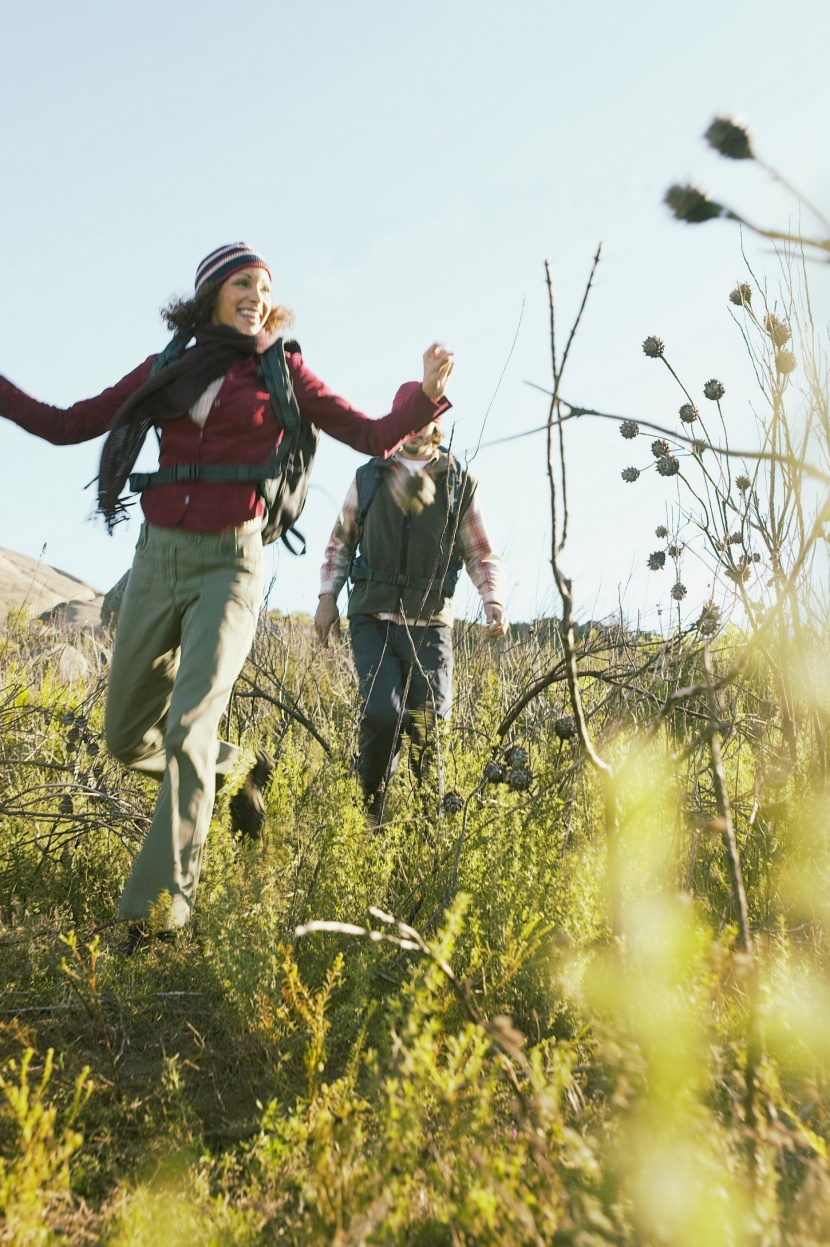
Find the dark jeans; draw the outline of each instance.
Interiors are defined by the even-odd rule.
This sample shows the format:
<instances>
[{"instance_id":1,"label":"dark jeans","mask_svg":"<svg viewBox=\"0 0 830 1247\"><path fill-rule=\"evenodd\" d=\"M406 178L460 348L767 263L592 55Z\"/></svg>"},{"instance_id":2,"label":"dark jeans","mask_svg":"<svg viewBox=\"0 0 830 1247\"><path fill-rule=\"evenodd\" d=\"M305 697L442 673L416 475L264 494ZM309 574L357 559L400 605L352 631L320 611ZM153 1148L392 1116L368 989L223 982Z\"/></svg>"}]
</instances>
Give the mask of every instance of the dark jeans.
<instances>
[{"instance_id":1,"label":"dark jeans","mask_svg":"<svg viewBox=\"0 0 830 1247\"><path fill-rule=\"evenodd\" d=\"M447 717L451 711L453 659L451 627L444 624L408 627L359 613L349 619L353 656L359 680L362 708L358 753L358 772L365 795L370 798L378 791L386 776L394 770L400 745L400 734L411 730L410 711L425 711L428 721Z\"/></svg>"}]
</instances>

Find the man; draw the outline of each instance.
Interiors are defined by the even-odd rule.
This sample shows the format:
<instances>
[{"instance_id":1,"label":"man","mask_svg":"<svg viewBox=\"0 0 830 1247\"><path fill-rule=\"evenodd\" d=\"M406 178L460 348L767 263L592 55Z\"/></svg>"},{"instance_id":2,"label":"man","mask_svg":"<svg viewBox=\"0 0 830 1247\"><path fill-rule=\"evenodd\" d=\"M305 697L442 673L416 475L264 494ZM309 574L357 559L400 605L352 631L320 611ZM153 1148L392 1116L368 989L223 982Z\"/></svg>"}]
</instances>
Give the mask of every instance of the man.
<instances>
[{"instance_id":1,"label":"man","mask_svg":"<svg viewBox=\"0 0 830 1247\"><path fill-rule=\"evenodd\" d=\"M358 754L358 772L371 818L381 818L386 785L396 767L402 732L411 736L411 765L420 779L436 720L445 718L451 710L453 657L451 599L462 563L481 596L490 638L502 637L507 630L505 580L500 556L493 550L478 501L476 481L441 444L437 418L386 461L373 459L358 470L326 547L315 627L323 645L338 618L337 597L349 576L353 584L348 609L353 656L358 675L362 707Z\"/></svg>"}]
</instances>

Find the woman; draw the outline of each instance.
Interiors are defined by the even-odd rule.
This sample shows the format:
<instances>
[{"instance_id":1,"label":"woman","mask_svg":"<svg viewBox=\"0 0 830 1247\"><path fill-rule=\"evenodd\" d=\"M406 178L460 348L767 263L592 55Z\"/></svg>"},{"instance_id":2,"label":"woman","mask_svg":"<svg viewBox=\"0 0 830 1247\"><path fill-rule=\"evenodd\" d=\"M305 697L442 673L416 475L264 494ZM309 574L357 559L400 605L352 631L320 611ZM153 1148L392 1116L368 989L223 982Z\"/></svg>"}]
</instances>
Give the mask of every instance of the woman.
<instances>
[{"instance_id":1,"label":"woman","mask_svg":"<svg viewBox=\"0 0 830 1247\"><path fill-rule=\"evenodd\" d=\"M162 780L150 829L134 863L119 904L119 918L132 923L126 948L131 951L145 935L142 923L163 891L173 900L165 922L170 931L182 927L191 916L215 793L216 774L225 775L235 766L239 751L217 738L219 724L253 639L263 588L262 530L266 510L255 482L196 479L154 485L142 491L143 524L120 616L109 681L105 728L108 749L123 762ZM282 434L257 369L257 359L276 341L289 319L286 309L272 303L270 266L248 244L236 243L217 248L198 265L194 298L173 303L162 313L172 330L197 341L178 361L151 376L155 355L99 396L61 410L36 401L0 376L0 414L54 444L78 443L111 431L102 458L98 503L111 527L123 509L119 496L148 428L160 429L160 468L181 465L263 464L270 459ZM295 343L286 345L286 362L301 417L364 454L386 456L449 406L443 391L453 366L452 353L433 345L424 355L424 382L402 386L389 415L373 421L334 394L306 367ZM255 801L262 764L247 777L246 789Z\"/></svg>"}]
</instances>

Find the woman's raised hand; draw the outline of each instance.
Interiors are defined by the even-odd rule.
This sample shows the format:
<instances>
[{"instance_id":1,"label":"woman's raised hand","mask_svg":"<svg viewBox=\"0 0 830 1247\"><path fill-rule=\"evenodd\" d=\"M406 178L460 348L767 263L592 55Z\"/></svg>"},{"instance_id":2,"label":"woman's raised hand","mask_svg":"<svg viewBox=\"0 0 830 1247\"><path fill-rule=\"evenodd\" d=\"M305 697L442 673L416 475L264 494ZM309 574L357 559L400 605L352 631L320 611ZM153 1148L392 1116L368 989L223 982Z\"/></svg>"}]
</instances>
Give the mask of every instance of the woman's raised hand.
<instances>
[{"instance_id":1,"label":"woman's raised hand","mask_svg":"<svg viewBox=\"0 0 830 1247\"><path fill-rule=\"evenodd\" d=\"M452 371L454 363L454 357L451 351L437 343L433 343L424 353L424 376L422 387L426 395L434 401L443 398L446 383Z\"/></svg>"}]
</instances>

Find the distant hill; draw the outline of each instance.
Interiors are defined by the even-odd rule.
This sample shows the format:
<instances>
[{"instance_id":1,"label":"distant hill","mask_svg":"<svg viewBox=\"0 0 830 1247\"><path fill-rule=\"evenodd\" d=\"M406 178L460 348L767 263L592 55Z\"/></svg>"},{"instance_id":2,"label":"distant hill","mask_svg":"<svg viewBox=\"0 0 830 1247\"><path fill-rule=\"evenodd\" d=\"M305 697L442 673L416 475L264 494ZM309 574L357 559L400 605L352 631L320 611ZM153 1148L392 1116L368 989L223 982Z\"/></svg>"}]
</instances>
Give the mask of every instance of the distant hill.
<instances>
[{"instance_id":1,"label":"distant hill","mask_svg":"<svg viewBox=\"0 0 830 1247\"><path fill-rule=\"evenodd\" d=\"M4 620L10 611L24 609L28 615L43 617L67 622L79 627L93 627L100 623L100 610L104 596L101 590L61 570L11 550L0 547L0 622Z\"/></svg>"}]
</instances>

